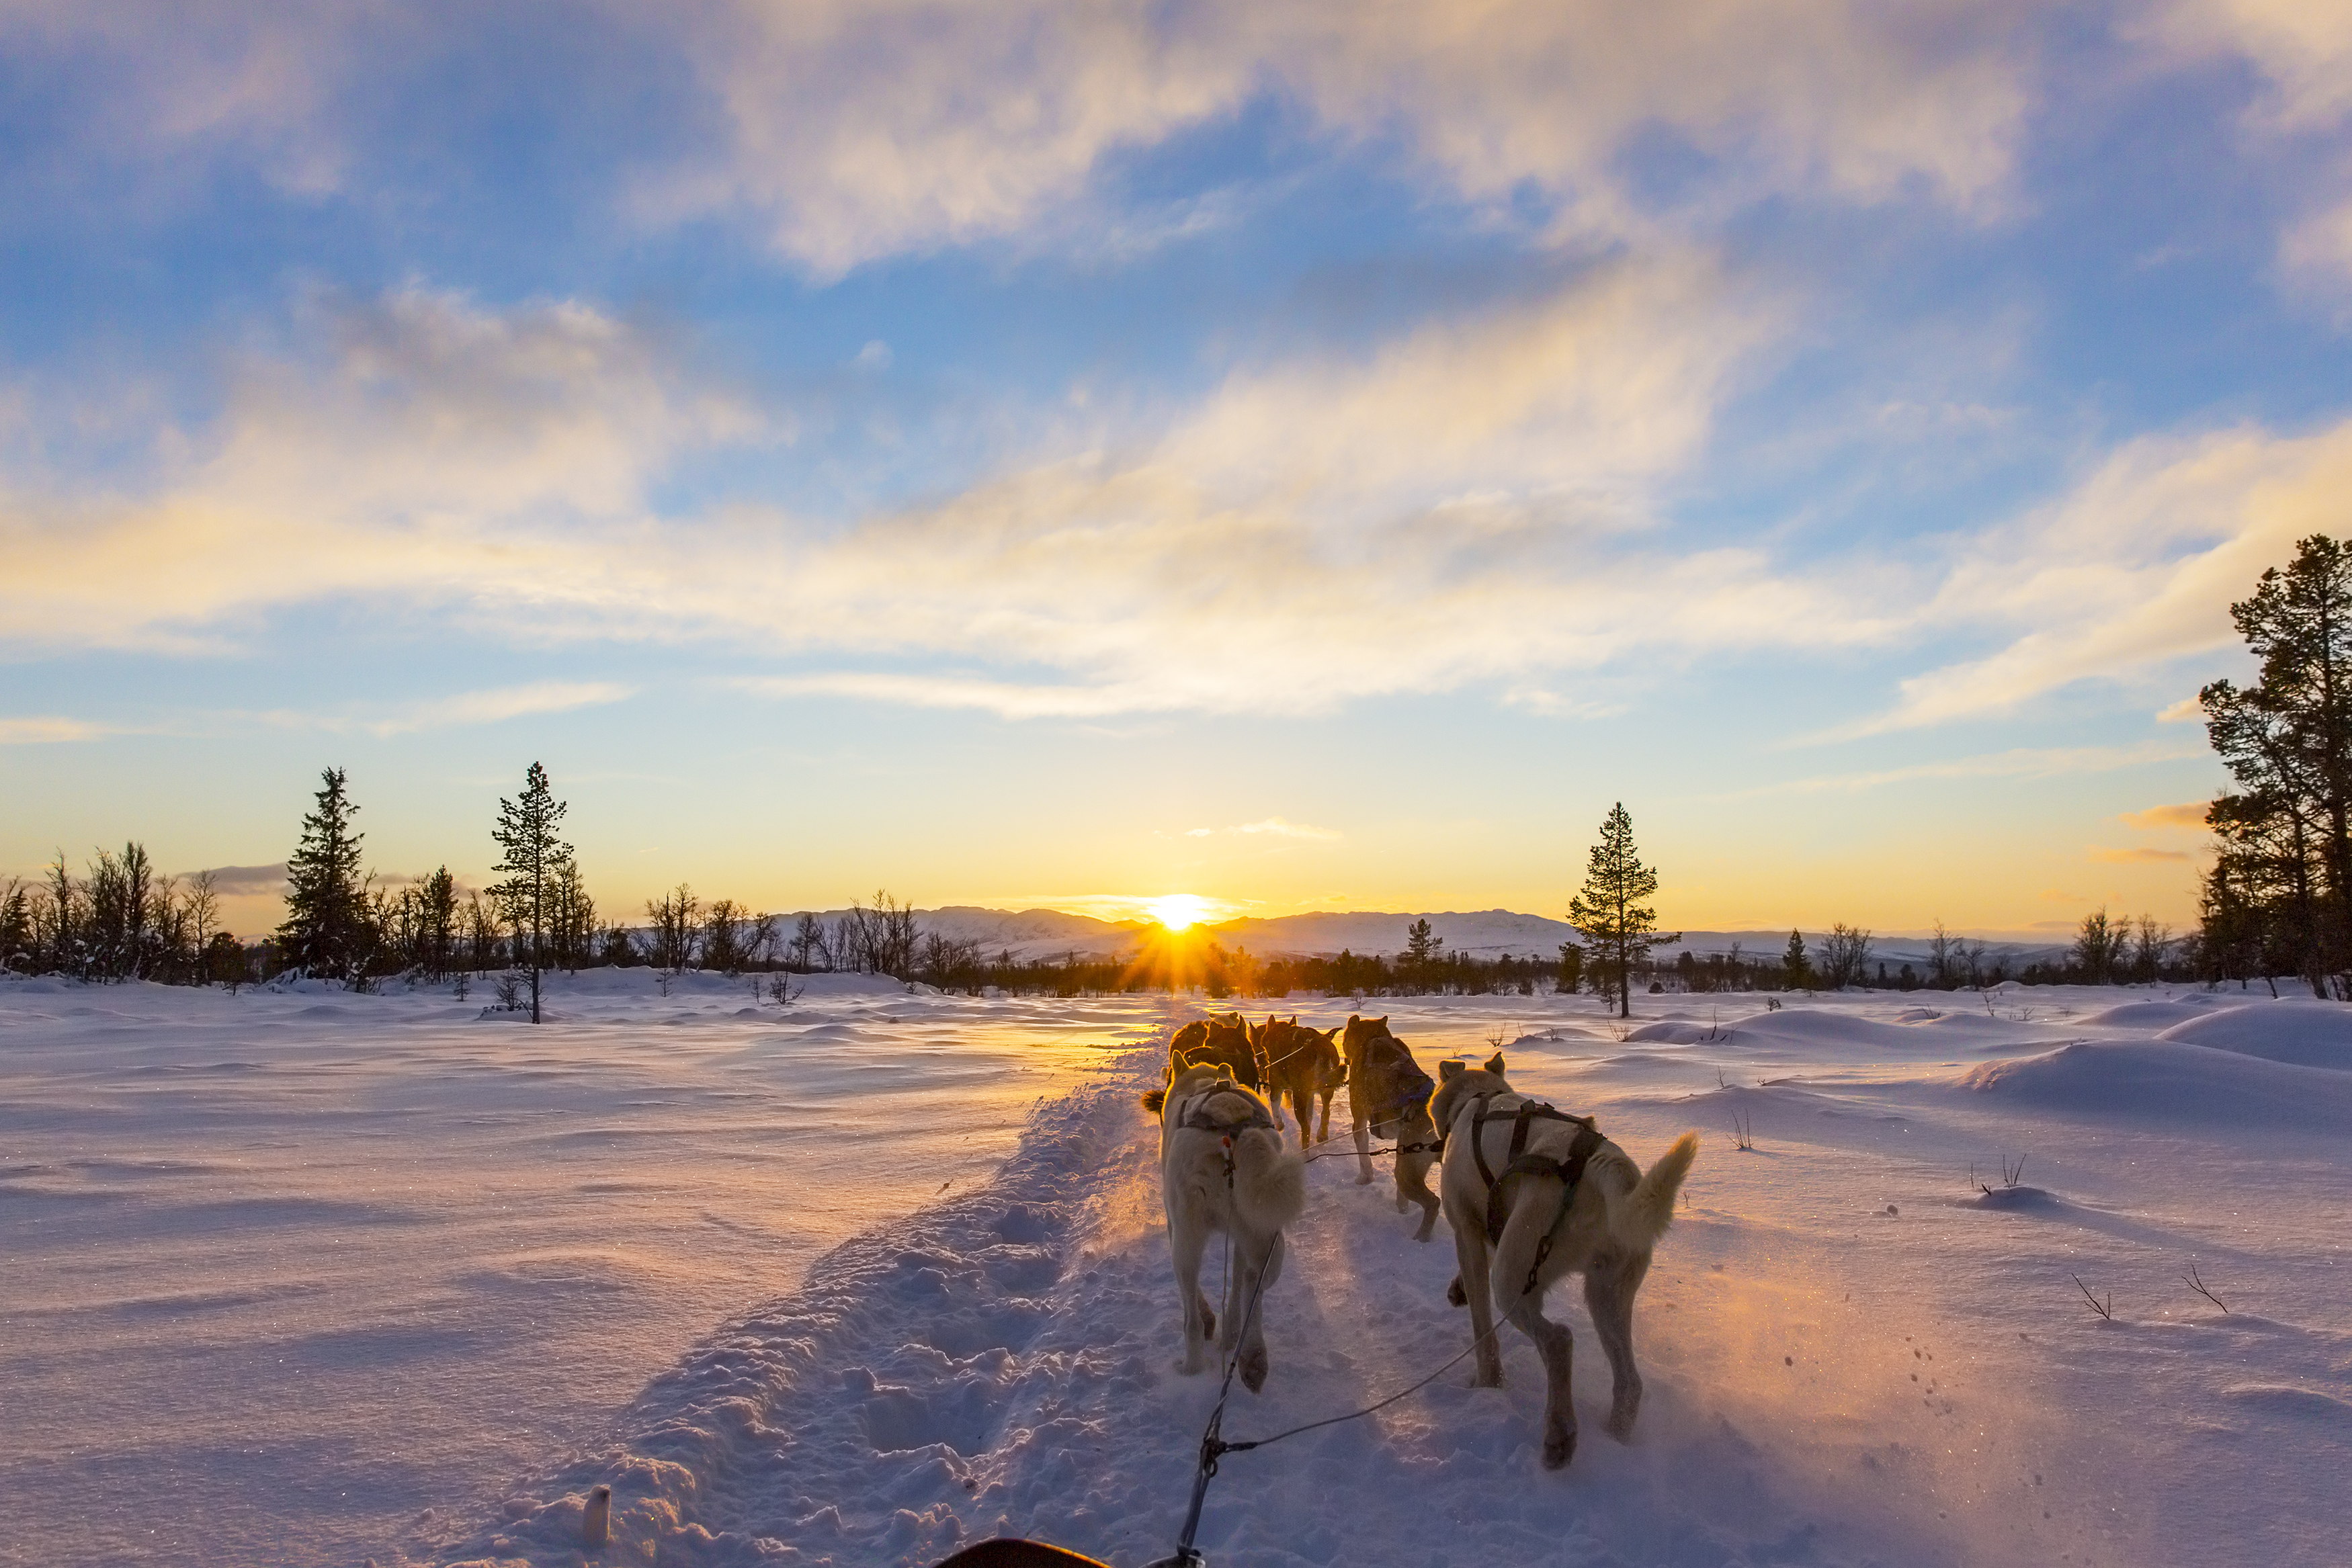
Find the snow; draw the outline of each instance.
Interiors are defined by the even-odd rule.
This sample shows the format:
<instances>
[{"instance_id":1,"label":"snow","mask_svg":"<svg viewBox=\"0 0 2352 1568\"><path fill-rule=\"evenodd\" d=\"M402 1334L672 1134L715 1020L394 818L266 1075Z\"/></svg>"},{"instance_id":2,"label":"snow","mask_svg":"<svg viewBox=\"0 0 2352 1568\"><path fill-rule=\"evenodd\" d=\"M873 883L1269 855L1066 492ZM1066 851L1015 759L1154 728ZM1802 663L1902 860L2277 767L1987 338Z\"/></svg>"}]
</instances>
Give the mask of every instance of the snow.
<instances>
[{"instance_id":1,"label":"snow","mask_svg":"<svg viewBox=\"0 0 2352 1568\"><path fill-rule=\"evenodd\" d=\"M779 1008L738 985L690 977L663 998L642 970L558 982L551 1025L522 1031L444 993L245 996L0 983L1 1469L15 1516L0 1561L52 1563L920 1563L1003 1530L1139 1565L1172 1546L1214 1382L1174 1374L1179 1332L1155 1186L1156 1127L1133 1103L1184 1005L1160 999L971 1000L859 981ZM1223 1460L1200 1538L1216 1568L1337 1563L2326 1563L2343 1561L2340 1478L2352 1458L2352 1299L2343 1270L2352 1085L2345 1009L2260 993L2012 988L1997 996L1646 997L1622 1025L1586 997L1378 999L1424 1063L1504 1049L1515 1084L1587 1112L1643 1164L1690 1126L1706 1144L1635 1314L1647 1400L1630 1446L1601 1433L1608 1375L1571 1291L1551 1303L1578 1333L1582 1442L1567 1471L1541 1472L1533 1448L1541 1392L1532 1349L1506 1330L1507 1388L1470 1390L1465 1363L1381 1412ZM1358 1407L1432 1371L1466 1345L1445 1238L1416 1247L1387 1179L1359 1188L1349 1158L1316 1161L1285 1276L1265 1302L1273 1370L1263 1396L1235 1391L1225 1432L1244 1438ZM612 1545L583 1554L580 1511L593 1485L614 1487ZM1349 1004L1289 998L1307 1022L1339 1022ZM2183 1282L2192 1264L2229 1312Z\"/></svg>"}]
</instances>

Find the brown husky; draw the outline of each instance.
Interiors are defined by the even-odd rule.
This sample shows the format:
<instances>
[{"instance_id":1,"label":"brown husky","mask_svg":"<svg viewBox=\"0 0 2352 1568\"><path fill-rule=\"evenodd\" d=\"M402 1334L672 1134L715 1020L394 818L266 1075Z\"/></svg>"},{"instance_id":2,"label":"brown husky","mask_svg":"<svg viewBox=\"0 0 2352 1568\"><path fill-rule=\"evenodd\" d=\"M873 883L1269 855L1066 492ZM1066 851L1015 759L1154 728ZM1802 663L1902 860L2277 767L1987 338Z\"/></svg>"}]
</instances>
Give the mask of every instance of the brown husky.
<instances>
[{"instance_id":1,"label":"brown husky","mask_svg":"<svg viewBox=\"0 0 2352 1568\"><path fill-rule=\"evenodd\" d=\"M1368 1185L1374 1180L1368 1134L1395 1141L1396 1205L1401 1213L1409 1200L1421 1206L1423 1214L1414 1239L1429 1240L1440 1208L1440 1198L1428 1188L1426 1176L1435 1162L1440 1145L1427 1108L1433 1084L1417 1065L1406 1045L1389 1032L1387 1017L1367 1019L1351 1014L1344 1029L1342 1051L1350 1101L1353 1137L1360 1166L1357 1185Z\"/></svg>"},{"instance_id":2,"label":"brown husky","mask_svg":"<svg viewBox=\"0 0 2352 1568\"><path fill-rule=\"evenodd\" d=\"M1180 1056L1188 1055L1197 1061L1212 1061L1223 1067L1235 1082L1255 1091L1265 1087L1250 1027L1238 1013L1198 1019L1181 1027L1171 1039L1170 1056L1171 1067Z\"/></svg>"},{"instance_id":3,"label":"brown husky","mask_svg":"<svg viewBox=\"0 0 2352 1568\"><path fill-rule=\"evenodd\" d=\"M1622 1440L1631 1433L1643 1392L1632 1349L1632 1307L1657 1243L1672 1221L1675 1199L1698 1149L1696 1133L1685 1133L1646 1175L1589 1119L1565 1115L1509 1089L1500 1051L1479 1069L1445 1061L1430 1111L1446 1137L1441 1187L1461 1267L1448 1299L1470 1309L1479 1387L1500 1385L1503 1371L1493 1316L1496 1308L1537 1344L1548 1377L1542 1461L1547 1469L1565 1467L1575 1450L1577 1425L1570 1388L1572 1339L1570 1329L1541 1315L1545 1289L1571 1271L1584 1274L1586 1301L1612 1372L1613 1394L1606 1430Z\"/></svg>"},{"instance_id":4,"label":"brown husky","mask_svg":"<svg viewBox=\"0 0 2352 1568\"><path fill-rule=\"evenodd\" d=\"M1250 1026L1250 1039L1265 1073L1265 1090L1279 1129L1283 1122L1283 1103L1286 1095L1299 1126L1301 1146L1328 1138L1331 1100L1346 1076L1339 1051L1333 1041L1340 1028L1320 1030L1298 1025L1296 1015L1285 1021L1269 1016L1264 1026ZM1311 1129L1310 1104L1319 1095L1322 1123L1319 1131Z\"/></svg>"}]
</instances>

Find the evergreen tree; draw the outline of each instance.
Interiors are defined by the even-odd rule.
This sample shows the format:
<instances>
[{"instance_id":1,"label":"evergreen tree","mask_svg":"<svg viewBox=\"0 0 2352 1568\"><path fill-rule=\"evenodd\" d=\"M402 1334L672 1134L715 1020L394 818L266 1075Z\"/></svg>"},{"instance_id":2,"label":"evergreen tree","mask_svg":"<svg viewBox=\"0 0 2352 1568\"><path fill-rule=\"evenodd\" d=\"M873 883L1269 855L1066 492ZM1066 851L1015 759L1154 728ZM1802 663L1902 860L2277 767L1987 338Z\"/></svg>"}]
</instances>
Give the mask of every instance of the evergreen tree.
<instances>
[{"instance_id":1,"label":"evergreen tree","mask_svg":"<svg viewBox=\"0 0 2352 1568\"><path fill-rule=\"evenodd\" d=\"M1417 985L1426 988L1438 961L1444 942L1433 935L1429 921L1424 917L1417 920L1409 928L1407 947L1404 955L1408 972Z\"/></svg>"},{"instance_id":2,"label":"evergreen tree","mask_svg":"<svg viewBox=\"0 0 2352 1568\"><path fill-rule=\"evenodd\" d=\"M314 810L304 817L299 845L288 861L287 916L277 936L284 964L313 977L349 977L368 946L363 934L367 924L360 845L364 835L352 831L352 821L359 808L347 800L345 771L332 768L323 770Z\"/></svg>"},{"instance_id":3,"label":"evergreen tree","mask_svg":"<svg viewBox=\"0 0 2352 1568\"><path fill-rule=\"evenodd\" d=\"M1805 945L1800 932L1793 927L1782 960L1786 988L1790 989L1806 989L1811 988L1813 977Z\"/></svg>"},{"instance_id":4,"label":"evergreen tree","mask_svg":"<svg viewBox=\"0 0 2352 1568\"><path fill-rule=\"evenodd\" d=\"M2234 894L2259 922L2279 961L2305 975L2318 992L2352 965L2352 549L2322 534L2302 539L2289 566L2264 571L2252 597L2231 606L2234 622L2261 667L2257 683L2242 690L2224 679L2200 691L2210 741L2240 788L2217 800L2209 820L2222 845L2211 876L2235 881ZM2221 952L2243 938L2242 928L2212 946ZM2227 903L2208 889L2209 905Z\"/></svg>"},{"instance_id":5,"label":"evergreen tree","mask_svg":"<svg viewBox=\"0 0 2352 1568\"><path fill-rule=\"evenodd\" d=\"M547 965L558 896L571 863L571 847L555 835L569 803L554 800L544 768L536 761L527 769L525 789L514 801L501 798L492 835L503 853L494 869L507 874L489 891L515 936L517 966L527 969L530 988L532 1023L541 1023L541 976Z\"/></svg>"},{"instance_id":6,"label":"evergreen tree","mask_svg":"<svg viewBox=\"0 0 2352 1568\"><path fill-rule=\"evenodd\" d=\"M1654 871L1643 864L1633 844L1629 816L1620 801L1601 823L1600 841L1591 851L1586 883L1571 903L1569 918L1589 941L1597 979L1614 982L1621 1017L1630 1017L1630 971L1654 946L1681 940L1680 933L1665 934L1655 928L1656 910L1642 902L1655 894L1659 881Z\"/></svg>"}]
</instances>

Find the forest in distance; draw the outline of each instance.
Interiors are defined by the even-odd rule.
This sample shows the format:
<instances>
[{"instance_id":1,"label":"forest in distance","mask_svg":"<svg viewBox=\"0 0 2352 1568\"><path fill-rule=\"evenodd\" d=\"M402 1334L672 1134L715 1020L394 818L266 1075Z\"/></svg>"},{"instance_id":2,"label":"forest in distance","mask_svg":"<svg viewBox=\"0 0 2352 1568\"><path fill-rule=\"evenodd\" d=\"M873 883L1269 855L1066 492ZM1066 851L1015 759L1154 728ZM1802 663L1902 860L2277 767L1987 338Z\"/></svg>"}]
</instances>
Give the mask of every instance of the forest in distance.
<instances>
[{"instance_id":1,"label":"forest in distance","mask_svg":"<svg viewBox=\"0 0 2352 1568\"><path fill-rule=\"evenodd\" d=\"M1691 992L1982 988L2000 984L2240 983L2291 974L2318 995L2352 999L2352 549L2324 534L2301 540L2289 565L2267 570L2231 614L2260 673L2245 686L2220 679L2199 692L2210 744L2236 783L2209 807L2215 859L2200 875L2200 924L2179 936L2153 919L2085 915L2063 955L2030 957L1935 927L1918 964L1874 956L1873 933L1840 922L1811 946L1793 929L1782 952L1659 955L1681 940L1657 925L1655 872L1640 862L1622 803L1607 818L1569 920L1586 939L1561 944L1556 959L1450 951L1421 919L1392 952L1255 956L1199 929L1148 931L1131 954L1024 956L922 924L918 910L884 890L835 914L776 914L677 885L624 920L600 908L560 827L566 808L536 762L514 800L500 799L492 829L502 879L483 889L462 886L445 864L420 877L387 878L366 869L346 772L327 768L285 872L286 921L268 938L247 942L222 928L215 873L166 876L139 841L97 852L78 873L62 850L38 877L0 876L0 970L85 979L236 987L289 977L327 980L356 989L518 975L536 989L542 973L617 966L738 975L856 972L976 995L1197 989L1213 998L1571 992Z\"/></svg>"}]
</instances>

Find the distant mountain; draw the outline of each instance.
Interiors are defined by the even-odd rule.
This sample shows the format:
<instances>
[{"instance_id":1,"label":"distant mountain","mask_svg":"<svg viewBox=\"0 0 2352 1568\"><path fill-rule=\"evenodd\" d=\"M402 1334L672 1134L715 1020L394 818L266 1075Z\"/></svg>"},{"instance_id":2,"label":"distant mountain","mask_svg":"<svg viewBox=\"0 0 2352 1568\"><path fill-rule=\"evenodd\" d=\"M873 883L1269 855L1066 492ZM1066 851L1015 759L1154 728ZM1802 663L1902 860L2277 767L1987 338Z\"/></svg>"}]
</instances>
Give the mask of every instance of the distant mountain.
<instances>
[{"instance_id":1,"label":"distant mountain","mask_svg":"<svg viewBox=\"0 0 2352 1568\"><path fill-rule=\"evenodd\" d=\"M1497 909L1474 912L1320 912L1270 917L1244 917L1203 927L1223 947L1246 949L1258 957L1332 956L1344 949L1361 955L1392 955L1404 950L1409 926L1425 917L1448 952L1464 951L1486 959L1505 955L1555 959L1561 943L1580 937L1572 925L1544 916ZM919 926L958 938L977 939L990 956L1007 949L1024 960L1075 953L1082 957L1108 957L1134 952L1152 925L1143 921L1108 922L1096 917L1040 908L1013 912L971 906L950 906L917 912ZM1689 932L1658 952L1666 961L1685 948L1700 957L1738 948L1747 959L1777 959L1785 948L1789 931L1785 929ZM1870 958L1895 969L1906 962L1924 971L1928 946L1923 937L1874 937ZM1986 940L1988 955L2006 955L2012 971L2028 962L2054 959L2067 951L2065 943ZM1817 953L1826 933L1805 932L1808 950ZM846 911L818 912L829 923Z\"/></svg>"}]
</instances>

